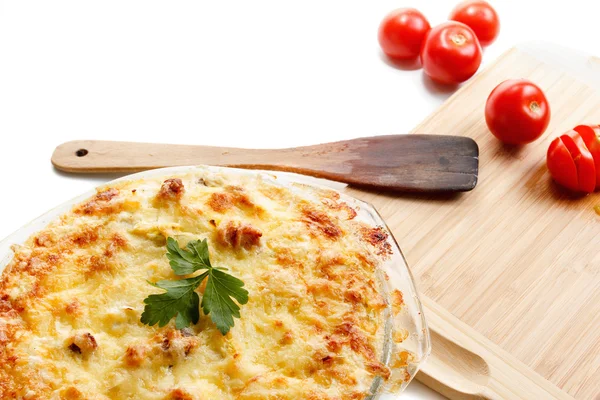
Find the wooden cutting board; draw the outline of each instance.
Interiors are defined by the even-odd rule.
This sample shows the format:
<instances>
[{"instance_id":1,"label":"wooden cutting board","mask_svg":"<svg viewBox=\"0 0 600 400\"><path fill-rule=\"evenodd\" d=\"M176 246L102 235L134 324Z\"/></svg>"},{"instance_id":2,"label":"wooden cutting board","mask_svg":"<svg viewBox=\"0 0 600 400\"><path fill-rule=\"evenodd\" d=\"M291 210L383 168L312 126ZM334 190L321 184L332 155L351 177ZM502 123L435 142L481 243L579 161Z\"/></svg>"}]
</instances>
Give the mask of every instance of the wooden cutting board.
<instances>
[{"instance_id":1,"label":"wooden cutting board","mask_svg":"<svg viewBox=\"0 0 600 400\"><path fill-rule=\"evenodd\" d=\"M574 198L566 195L552 183L545 164L545 154L551 139L581 123L600 123L600 60L586 57L568 50L537 43L512 49L459 90L436 112L414 129L413 133L461 134L475 139L480 146L480 169L478 185L472 192L445 197L385 195L345 189L352 195L374 204L387 222L401 246L415 276L420 292L425 295L425 304L444 308L463 322L465 336L483 340L477 345L508 353L566 392L577 399L600 399L600 216L595 213L594 206L600 205L600 193ZM538 84L545 92L551 104L552 120L546 134L536 142L521 148L505 147L489 133L484 120L484 104L489 93L499 82L510 78L527 78ZM436 320L429 321L434 329L445 329L445 322Z\"/></svg>"}]
</instances>

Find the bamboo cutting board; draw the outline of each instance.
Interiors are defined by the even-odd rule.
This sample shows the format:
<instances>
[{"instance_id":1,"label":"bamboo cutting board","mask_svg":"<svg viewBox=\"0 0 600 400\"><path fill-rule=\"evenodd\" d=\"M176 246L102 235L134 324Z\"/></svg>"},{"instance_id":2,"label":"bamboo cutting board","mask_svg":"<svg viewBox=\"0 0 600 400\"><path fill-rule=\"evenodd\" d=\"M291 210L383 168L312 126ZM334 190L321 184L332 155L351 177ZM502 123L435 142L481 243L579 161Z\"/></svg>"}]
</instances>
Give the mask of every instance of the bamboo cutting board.
<instances>
[{"instance_id":1,"label":"bamboo cutting board","mask_svg":"<svg viewBox=\"0 0 600 400\"><path fill-rule=\"evenodd\" d=\"M401 246L415 276L419 290L433 306L444 308L465 324L467 336L472 333L494 348L502 349L572 396L578 399L600 399L600 216L595 213L594 206L600 205L600 193L577 198L567 196L551 182L545 163L546 150L552 139L581 123L600 123L600 61L537 43L512 49L463 87L438 110L415 129L413 133L461 134L475 139L480 146L480 168L478 185L473 192L440 198L373 194L347 188L350 194L374 204L387 222ZM538 84L546 93L551 105L552 121L546 133L539 141L519 149L505 147L488 132L484 119L484 104L489 93L499 82L511 78L527 78ZM445 329L444 322L429 321L434 329Z\"/></svg>"}]
</instances>

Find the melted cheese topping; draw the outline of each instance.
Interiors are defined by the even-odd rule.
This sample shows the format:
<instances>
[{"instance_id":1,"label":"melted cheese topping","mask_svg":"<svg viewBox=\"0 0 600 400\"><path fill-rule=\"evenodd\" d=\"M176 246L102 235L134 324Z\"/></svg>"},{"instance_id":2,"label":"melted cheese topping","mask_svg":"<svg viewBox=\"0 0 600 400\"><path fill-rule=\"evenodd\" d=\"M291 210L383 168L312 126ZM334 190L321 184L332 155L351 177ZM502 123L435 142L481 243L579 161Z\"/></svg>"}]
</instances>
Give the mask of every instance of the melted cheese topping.
<instances>
[{"instance_id":1,"label":"melted cheese topping","mask_svg":"<svg viewBox=\"0 0 600 400\"><path fill-rule=\"evenodd\" d=\"M356 212L331 191L292 190L263 181L260 177L227 176L200 169L183 176L121 182L103 189L15 249L15 256L2 275L0 282L0 398L9 399L365 399L375 376L389 378L390 369L381 363L385 312L391 308L381 293L378 266L391 249L383 230L355 221ZM140 321L145 296L163 292L146 282L176 278L167 261L165 241L171 235L183 246L187 241L208 238L212 265L228 267L230 273L244 281L250 298L230 332L224 337L202 311L199 324L177 331L172 320L165 328L145 326Z\"/></svg>"}]
</instances>

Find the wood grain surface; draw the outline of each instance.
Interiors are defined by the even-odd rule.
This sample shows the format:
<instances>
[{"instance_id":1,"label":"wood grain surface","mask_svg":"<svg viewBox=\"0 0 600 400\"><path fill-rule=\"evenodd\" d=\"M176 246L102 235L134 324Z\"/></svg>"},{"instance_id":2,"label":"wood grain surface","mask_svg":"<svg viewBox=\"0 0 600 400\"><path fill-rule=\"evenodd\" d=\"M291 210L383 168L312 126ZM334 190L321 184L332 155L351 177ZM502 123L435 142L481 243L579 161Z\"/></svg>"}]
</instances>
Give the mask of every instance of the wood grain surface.
<instances>
[{"instance_id":1,"label":"wood grain surface","mask_svg":"<svg viewBox=\"0 0 600 400\"><path fill-rule=\"evenodd\" d=\"M421 296L431 334L432 352L428 360L422 367L416 378L426 385L453 400L472 400L479 399L502 400L509 399L514 400L549 399L572 400L573 398L529 367L457 318L438 304L426 296Z\"/></svg>"},{"instance_id":2,"label":"wood grain surface","mask_svg":"<svg viewBox=\"0 0 600 400\"><path fill-rule=\"evenodd\" d=\"M600 217L593 208L600 203L600 194L577 197L566 194L552 182L545 164L545 153L552 139L580 123L600 123L600 86L589 82L590 71L600 77L600 65L589 59L576 75L554 62L550 56L545 62L524 49L513 49L462 88L439 109L415 129L415 133L463 134L476 140L480 148L480 169L478 186L472 192L450 196L397 196L346 189L350 194L374 204L387 222L401 246L416 278L419 290L436 305L442 307L487 339L575 398L580 399L600 399ZM488 132L484 119L484 104L489 93L499 82L511 78L529 78L546 92L552 108L552 121L545 135L535 143L519 148L504 146Z\"/></svg>"}]
</instances>

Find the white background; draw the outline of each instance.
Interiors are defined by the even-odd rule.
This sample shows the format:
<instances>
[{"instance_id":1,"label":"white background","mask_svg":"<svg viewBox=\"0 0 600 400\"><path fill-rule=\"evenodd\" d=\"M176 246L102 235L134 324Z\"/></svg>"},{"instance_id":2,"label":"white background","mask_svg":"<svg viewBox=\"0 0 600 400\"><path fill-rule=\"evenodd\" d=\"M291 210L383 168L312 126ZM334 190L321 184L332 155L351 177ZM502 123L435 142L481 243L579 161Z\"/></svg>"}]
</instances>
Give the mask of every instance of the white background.
<instances>
[{"instance_id":1,"label":"white background","mask_svg":"<svg viewBox=\"0 0 600 400\"><path fill-rule=\"evenodd\" d=\"M201 1L59 0L0 0L0 239L43 212L107 180L108 176L92 177L71 176L54 171L49 160L55 146L67 140L94 139L182 143L264 148L296 146L363 136L407 132L443 102L452 92L431 84L419 70L400 70L388 64L381 55L376 38L378 23L389 10L402 6L416 6L427 15L432 25L442 22L456 2L452 1L409 1L307 0L295 2L276 0ZM518 42L542 39L600 55L598 11L595 2L578 0L562 3L543 0L493 1L503 23L499 39L484 52L483 67ZM416 383L409 390L405 399L435 399L439 397Z\"/></svg>"}]
</instances>

